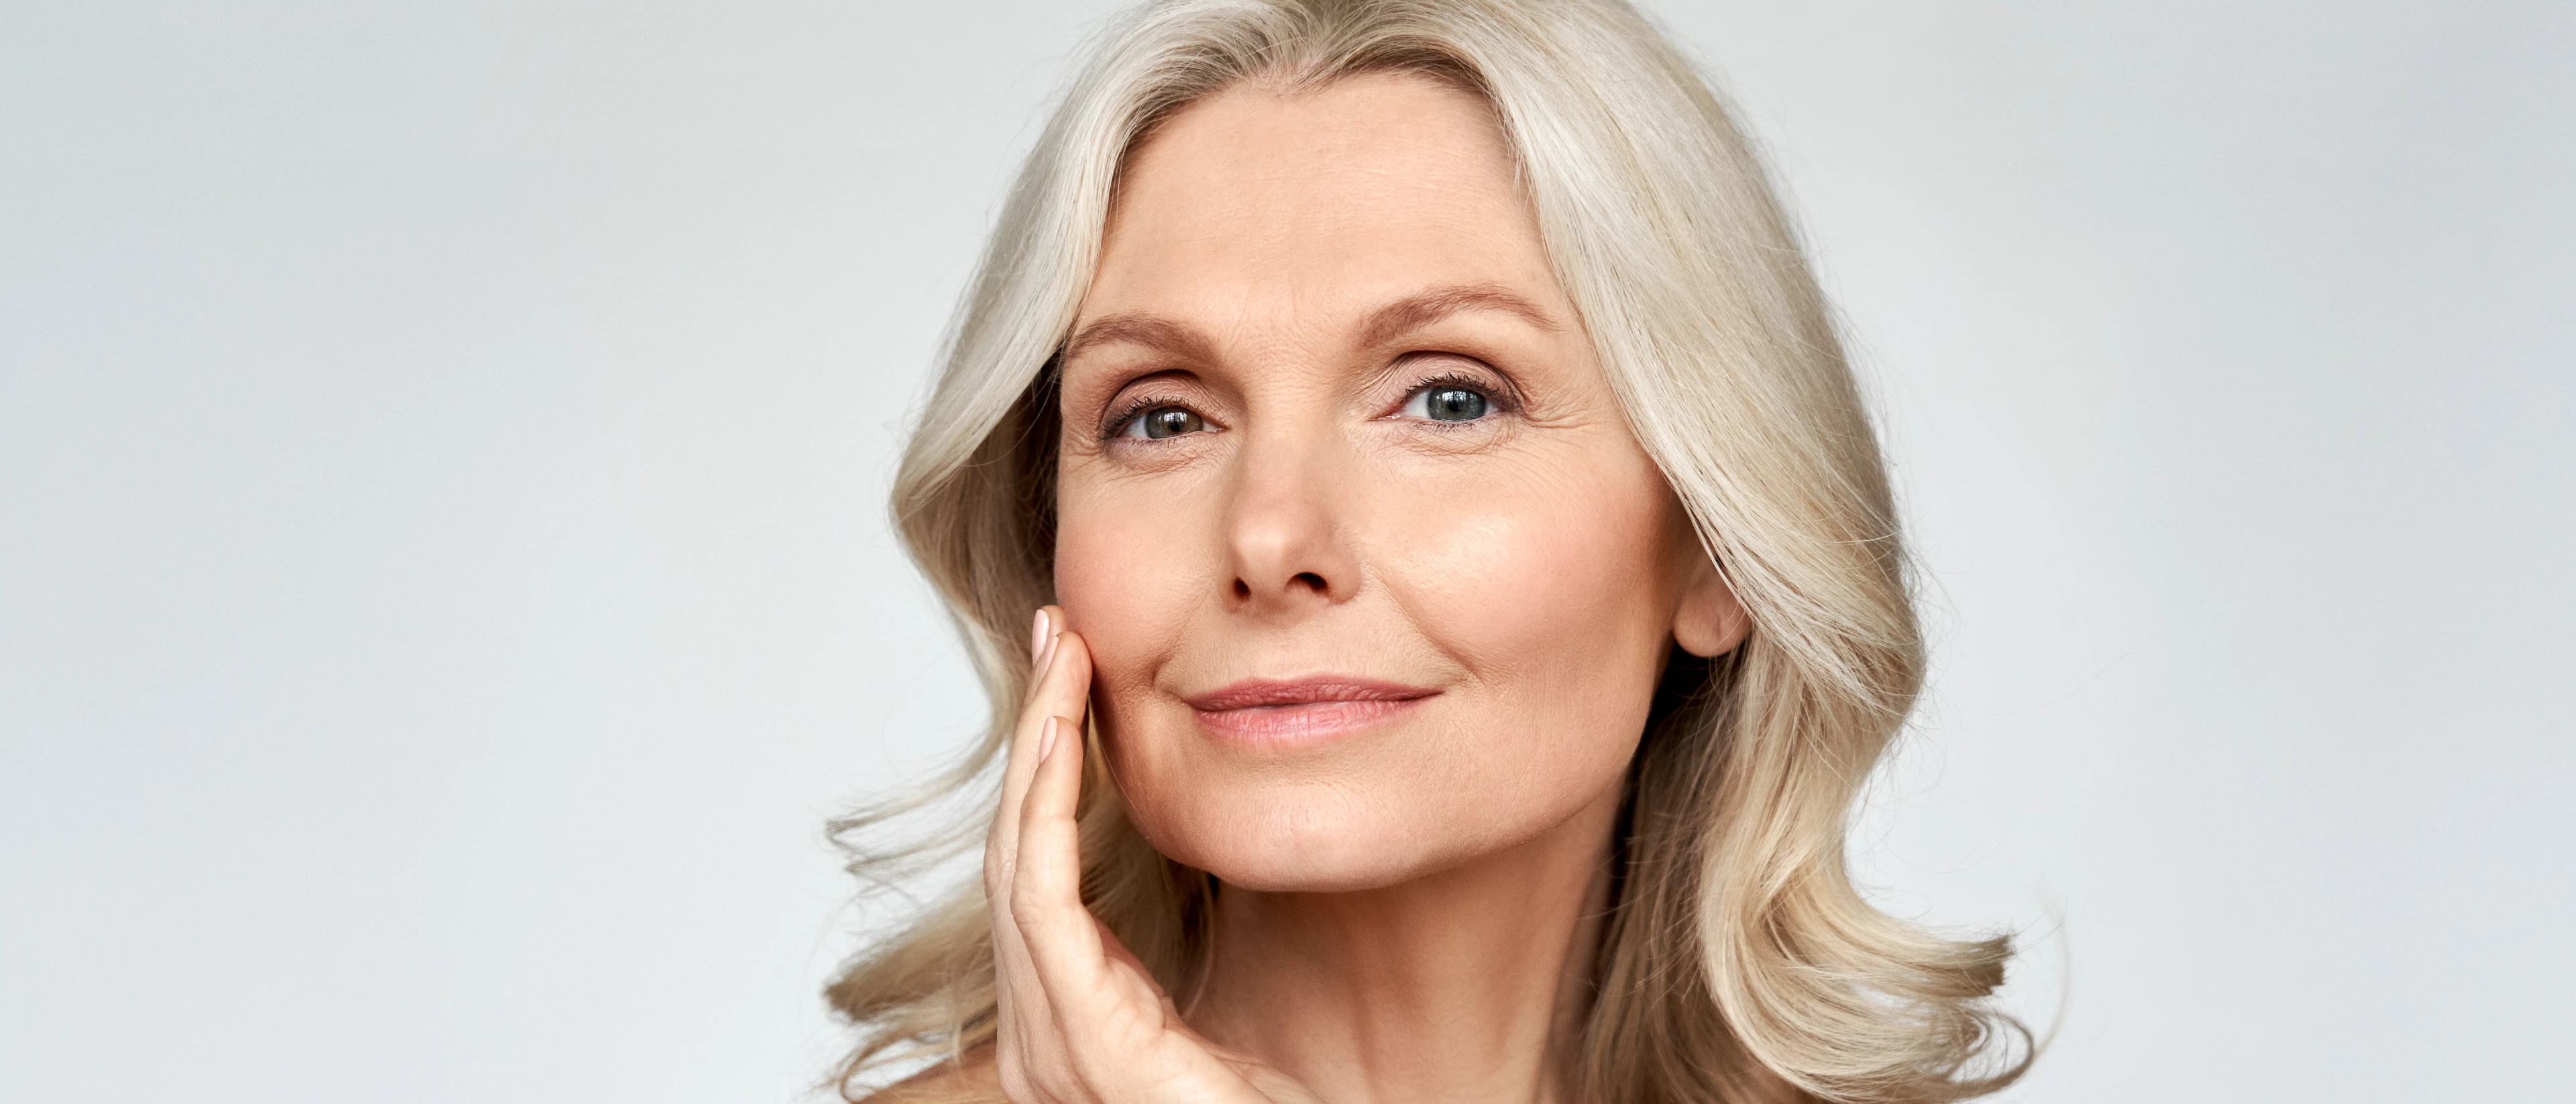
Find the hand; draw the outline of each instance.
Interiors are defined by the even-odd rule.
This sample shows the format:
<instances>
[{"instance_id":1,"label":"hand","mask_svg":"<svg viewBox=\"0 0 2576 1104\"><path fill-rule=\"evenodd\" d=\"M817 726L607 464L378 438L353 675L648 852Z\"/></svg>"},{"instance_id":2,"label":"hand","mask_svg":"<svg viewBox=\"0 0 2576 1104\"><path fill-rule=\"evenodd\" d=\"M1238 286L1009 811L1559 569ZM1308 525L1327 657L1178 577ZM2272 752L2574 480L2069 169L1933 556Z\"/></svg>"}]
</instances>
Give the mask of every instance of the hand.
<instances>
[{"instance_id":1,"label":"hand","mask_svg":"<svg viewBox=\"0 0 2576 1104\"><path fill-rule=\"evenodd\" d=\"M1000 803L985 853L985 881L992 919L999 1002L996 1060L1004 1094L1015 1104L1149 1104L1166 1101L1217 1104L1311 1104L1316 1098L1279 1073L1214 1045L1184 1023L1171 999L1136 959L1082 904L1076 821L1091 670L1087 649L1079 637L1062 629L1062 611L1051 606L1039 612L1033 643L1038 673L1013 738Z\"/></svg>"}]
</instances>

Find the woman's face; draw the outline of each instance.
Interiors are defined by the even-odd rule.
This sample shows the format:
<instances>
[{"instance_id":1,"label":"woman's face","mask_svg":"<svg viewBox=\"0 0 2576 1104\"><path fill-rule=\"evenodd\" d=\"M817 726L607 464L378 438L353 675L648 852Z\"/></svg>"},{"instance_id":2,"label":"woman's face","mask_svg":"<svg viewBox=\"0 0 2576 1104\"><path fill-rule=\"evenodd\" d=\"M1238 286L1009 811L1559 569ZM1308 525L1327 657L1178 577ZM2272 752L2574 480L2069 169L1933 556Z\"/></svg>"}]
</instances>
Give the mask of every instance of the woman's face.
<instances>
[{"instance_id":1,"label":"woman's face","mask_svg":"<svg viewBox=\"0 0 2576 1104\"><path fill-rule=\"evenodd\" d=\"M1129 162L1097 272L1064 357L1056 581L1069 626L1089 643L1109 764L1140 828L1165 854L1249 889L1346 890L1389 885L1504 849L1614 807L1670 646L1713 655L1740 640L1744 618L1699 549L1660 473L1633 438L1573 310L1554 278L1494 115L1479 99L1419 77L1360 76L1293 98L1246 86L1211 97L1178 113Z\"/></svg>"}]
</instances>

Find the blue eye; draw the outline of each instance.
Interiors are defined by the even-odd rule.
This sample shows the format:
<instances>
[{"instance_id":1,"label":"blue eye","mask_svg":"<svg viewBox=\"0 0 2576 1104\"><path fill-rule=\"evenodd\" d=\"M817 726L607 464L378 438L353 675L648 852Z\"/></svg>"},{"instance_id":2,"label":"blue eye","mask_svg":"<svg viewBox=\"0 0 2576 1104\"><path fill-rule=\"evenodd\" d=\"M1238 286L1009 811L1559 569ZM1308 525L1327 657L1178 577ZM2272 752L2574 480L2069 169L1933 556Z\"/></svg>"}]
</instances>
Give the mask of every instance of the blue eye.
<instances>
[{"instance_id":1,"label":"blue eye","mask_svg":"<svg viewBox=\"0 0 2576 1104\"><path fill-rule=\"evenodd\" d=\"M1198 414L1183 407L1173 406L1162 406L1145 411L1131 419L1120 432L1119 436L1132 438L1163 439L1204 431L1206 427L1204 419Z\"/></svg>"},{"instance_id":2,"label":"blue eye","mask_svg":"<svg viewBox=\"0 0 2576 1104\"><path fill-rule=\"evenodd\" d=\"M1468 387L1443 383L1426 387L1409 397L1403 411L1409 416L1443 422L1469 422L1484 417L1493 405L1486 395Z\"/></svg>"}]
</instances>

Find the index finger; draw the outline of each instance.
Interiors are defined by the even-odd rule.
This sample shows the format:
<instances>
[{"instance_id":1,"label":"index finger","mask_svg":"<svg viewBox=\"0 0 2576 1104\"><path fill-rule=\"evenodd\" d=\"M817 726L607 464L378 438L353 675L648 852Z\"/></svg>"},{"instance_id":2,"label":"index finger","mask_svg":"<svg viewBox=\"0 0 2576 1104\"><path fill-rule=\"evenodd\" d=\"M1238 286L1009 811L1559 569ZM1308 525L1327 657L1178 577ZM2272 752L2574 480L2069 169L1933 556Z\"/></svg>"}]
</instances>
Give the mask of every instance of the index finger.
<instances>
[{"instance_id":1,"label":"index finger","mask_svg":"<svg viewBox=\"0 0 2576 1104\"><path fill-rule=\"evenodd\" d=\"M988 894L995 908L1007 914L1009 890L1017 860L1023 806L1038 765L1038 742L1048 717L1061 717L1078 740L1087 714L1091 667L1087 649L1079 636L1065 629L1062 610L1051 606L1040 609L1034 634L1040 646L1039 669L1016 725L1007 757L1000 798L988 838L985 868Z\"/></svg>"}]
</instances>

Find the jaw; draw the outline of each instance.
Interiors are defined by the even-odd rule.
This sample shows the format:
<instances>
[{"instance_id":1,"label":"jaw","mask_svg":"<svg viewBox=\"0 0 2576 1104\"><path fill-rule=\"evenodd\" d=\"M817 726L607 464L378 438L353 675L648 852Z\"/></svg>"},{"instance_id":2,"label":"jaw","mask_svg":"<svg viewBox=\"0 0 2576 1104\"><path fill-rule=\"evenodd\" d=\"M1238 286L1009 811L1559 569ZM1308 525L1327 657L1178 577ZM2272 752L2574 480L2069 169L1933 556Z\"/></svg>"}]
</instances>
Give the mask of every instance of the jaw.
<instances>
[{"instance_id":1,"label":"jaw","mask_svg":"<svg viewBox=\"0 0 2576 1104\"><path fill-rule=\"evenodd\" d=\"M1575 1055L1559 1052L1591 1005L1593 971L1609 897L1611 837L1622 792L1615 787L1551 830L1522 843L1369 885L1346 888L1262 888L1229 881L1214 900L1216 930L1204 1001L1190 1012L1191 1023L1212 1038L1269 1062L1332 1099L1403 1095L1440 1099L1526 1098L1528 1085L1557 1085ZM1384 1075L1419 1084L1376 1085Z\"/></svg>"}]
</instances>

